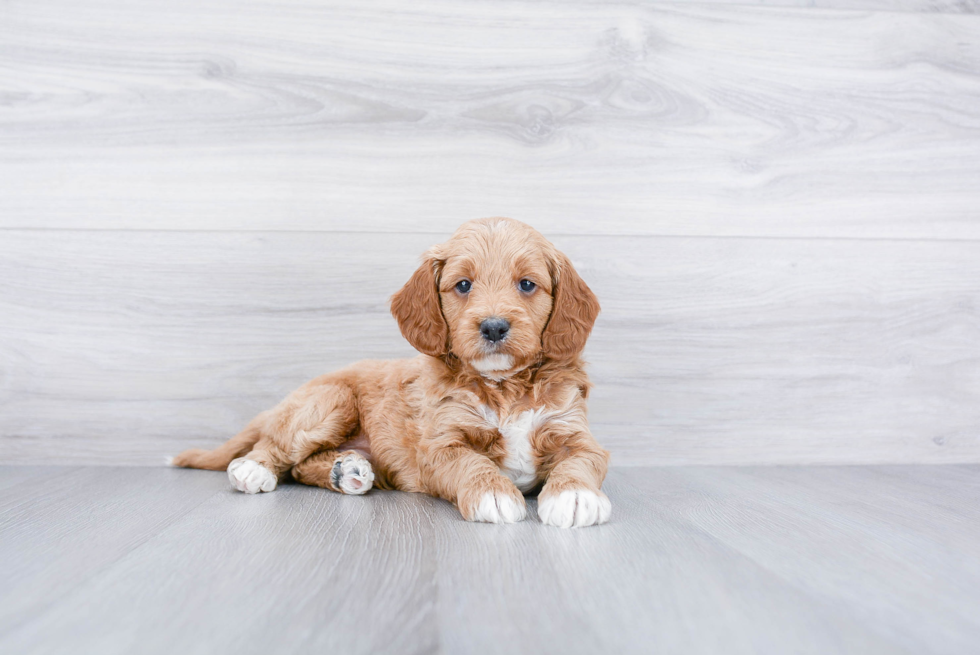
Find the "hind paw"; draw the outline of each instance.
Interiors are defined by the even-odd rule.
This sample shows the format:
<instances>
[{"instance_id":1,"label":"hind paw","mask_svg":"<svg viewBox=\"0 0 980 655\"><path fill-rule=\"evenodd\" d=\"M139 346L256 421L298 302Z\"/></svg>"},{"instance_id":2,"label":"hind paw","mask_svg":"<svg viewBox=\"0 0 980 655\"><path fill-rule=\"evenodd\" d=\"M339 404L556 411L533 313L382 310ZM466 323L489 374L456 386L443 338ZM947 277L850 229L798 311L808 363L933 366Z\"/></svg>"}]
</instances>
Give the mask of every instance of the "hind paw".
<instances>
[{"instance_id":1,"label":"hind paw","mask_svg":"<svg viewBox=\"0 0 980 655\"><path fill-rule=\"evenodd\" d=\"M227 470L229 479L233 486L240 491L251 494L274 491L277 485L277 476L267 468L258 462L244 457L233 460Z\"/></svg>"},{"instance_id":2,"label":"hind paw","mask_svg":"<svg viewBox=\"0 0 980 655\"><path fill-rule=\"evenodd\" d=\"M370 490L373 484L374 478L373 468L368 460L358 453L351 451L340 456L334 464L331 473L331 482L334 488L344 494L355 495L363 494Z\"/></svg>"}]
</instances>

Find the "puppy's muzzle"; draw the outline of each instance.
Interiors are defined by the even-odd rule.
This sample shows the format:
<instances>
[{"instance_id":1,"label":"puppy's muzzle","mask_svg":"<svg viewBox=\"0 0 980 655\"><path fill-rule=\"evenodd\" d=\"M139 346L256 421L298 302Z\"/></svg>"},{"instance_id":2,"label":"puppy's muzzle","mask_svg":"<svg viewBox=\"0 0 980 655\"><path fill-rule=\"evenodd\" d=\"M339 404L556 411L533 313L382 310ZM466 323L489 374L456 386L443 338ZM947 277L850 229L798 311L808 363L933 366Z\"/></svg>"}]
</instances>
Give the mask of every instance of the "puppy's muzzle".
<instances>
[{"instance_id":1,"label":"puppy's muzzle","mask_svg":"<svg viewBox=\"0 0 980 655\"><path fill-rule=\"evenodd\" d=\"M494 344L505 338L510 328L510 324L507 320L497 317L493 317L483 320L480 326L480 331L484 339Z\"/></svg>"}]
</instances>

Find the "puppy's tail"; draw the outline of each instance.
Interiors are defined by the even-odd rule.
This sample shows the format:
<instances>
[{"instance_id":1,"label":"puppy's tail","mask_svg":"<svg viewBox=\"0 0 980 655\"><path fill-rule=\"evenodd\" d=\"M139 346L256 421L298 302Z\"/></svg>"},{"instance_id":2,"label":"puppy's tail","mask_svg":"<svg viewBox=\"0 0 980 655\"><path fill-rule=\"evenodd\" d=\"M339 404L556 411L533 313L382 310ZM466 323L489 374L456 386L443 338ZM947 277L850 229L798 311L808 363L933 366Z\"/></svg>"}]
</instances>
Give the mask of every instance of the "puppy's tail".
<instances>
[{"instance_id":1,"label":"puppy's tail","mask_svg":"<svg viewBox=\"0 0 980 655\"><path fill-rule=\"evenodd\" d=\"M250 451L261 436L261 430L251 425L222 445L212 450L207 450L194 448L186 450L172 458L169 462L172 466L212 470L225 470L231 461L246 454Z\"/></svg>"}]
</instances>

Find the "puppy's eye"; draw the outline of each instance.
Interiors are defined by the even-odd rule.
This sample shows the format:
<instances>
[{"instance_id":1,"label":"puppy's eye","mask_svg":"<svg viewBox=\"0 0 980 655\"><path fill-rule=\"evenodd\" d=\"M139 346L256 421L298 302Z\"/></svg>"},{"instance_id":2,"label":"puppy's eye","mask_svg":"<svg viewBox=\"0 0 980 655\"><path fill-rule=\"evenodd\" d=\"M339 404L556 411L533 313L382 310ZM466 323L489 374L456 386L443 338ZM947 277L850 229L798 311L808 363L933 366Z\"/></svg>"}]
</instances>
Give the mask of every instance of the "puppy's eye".
<instances>
[{"instance_id":1,"label":"puppy's eye","mask_svg":"<svg viewBox=\"0 0 980 655\"><path fill-rule=\"evenodd\" d=\"M519 284L520 289L525 292L529 292L533 291L536 287L535 283L526 279L522 279Z\"/></svg>"},{"instance_id":2,"label":"puppy's eye","mask_svg":"<svg viewBox=\"0 0 980 655\"><path fill-rule=\"evenodd\" d=\"M469 292L471 288L471 282L465 279L458 282L455 287L458 292L465 294Z\"/></svg>"}]
</instances>

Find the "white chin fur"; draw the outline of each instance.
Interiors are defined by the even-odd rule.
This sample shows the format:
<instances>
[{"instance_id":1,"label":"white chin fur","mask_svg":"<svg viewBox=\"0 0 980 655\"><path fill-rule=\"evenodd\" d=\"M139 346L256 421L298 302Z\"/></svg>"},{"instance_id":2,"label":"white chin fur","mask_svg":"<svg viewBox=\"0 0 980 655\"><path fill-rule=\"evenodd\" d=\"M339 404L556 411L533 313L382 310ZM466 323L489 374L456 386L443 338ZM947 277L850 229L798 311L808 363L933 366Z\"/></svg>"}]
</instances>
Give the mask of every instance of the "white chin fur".
<instances>
[{"instance_id":1,"label":"white chin fur","mask_svg":"<svg viewBox=\"0 0 980 655\"><path fill-rule=\"evenodd\" d=\"M498 353L494 353L479 359L473 360L469 363L482 375L499 379L500 376L493 375L496 373L509 371L514 365L513 355Z\"/></svg>"},{"instance_id":2,"label":"white chin fur","mask_svg":"<svg viewBox=\"0 0 980 655\"><path fill-rule=\"evenodd\" d=\"M477 507L471 519L473 521L495 523L514 523L523 520L526 516L526 507L516 502L508 495L487 492L481 498Z\"/></svg>"},{"instance_id":3,"label":"white chin fur","mask_svg":"<svg viewBox=\"0 0 980 655\"><path fill-rule=\"evenodd\" d=\"M557 495L551 495L539 496L538 505L538 516L543 524L566 528L591 526L607 522L611 514L611 503L604 493L582 489L580 490L566 490Z\"/></svg>"}]
</instances>

